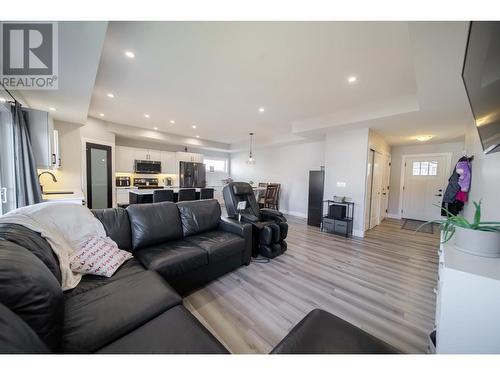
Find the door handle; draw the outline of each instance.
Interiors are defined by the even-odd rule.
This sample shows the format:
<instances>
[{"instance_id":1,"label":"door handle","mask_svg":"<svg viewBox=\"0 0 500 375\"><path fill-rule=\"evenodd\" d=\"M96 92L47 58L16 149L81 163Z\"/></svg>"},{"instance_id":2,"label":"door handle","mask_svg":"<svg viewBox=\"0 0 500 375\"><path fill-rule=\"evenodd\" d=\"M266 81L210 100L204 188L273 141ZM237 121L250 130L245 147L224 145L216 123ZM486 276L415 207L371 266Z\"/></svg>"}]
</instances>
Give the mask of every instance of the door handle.
<instances>
[{"instance_id":1,"label":"door handle","mask_svg":"<svg viewBox=\"0 0 500 375\"><path fill-rule=\"evenodd\" d=\"M437 194L434 196L439 197L443 196L441 195L443 194Z\"/></svg>"},{"instance_id":2,"label":"door handle","mask_svg":"<svg viewBox=\"0 0 500 375\"><path fill-rule=\"evenodd\" d=\"M0 190L0 193L1 203L5 204L6 202L7 204L7 189L6 187L2 187Z\"/></svg>"},{"instance_id":3,"label":"door handle","mask_svg":"<svg viewBox=\"0 0 500 375\"><path fill-rule=\"evenodd\" d=\"M385 196L387 194L385 193L381 193Z\"/></svg>"}]
</instances>

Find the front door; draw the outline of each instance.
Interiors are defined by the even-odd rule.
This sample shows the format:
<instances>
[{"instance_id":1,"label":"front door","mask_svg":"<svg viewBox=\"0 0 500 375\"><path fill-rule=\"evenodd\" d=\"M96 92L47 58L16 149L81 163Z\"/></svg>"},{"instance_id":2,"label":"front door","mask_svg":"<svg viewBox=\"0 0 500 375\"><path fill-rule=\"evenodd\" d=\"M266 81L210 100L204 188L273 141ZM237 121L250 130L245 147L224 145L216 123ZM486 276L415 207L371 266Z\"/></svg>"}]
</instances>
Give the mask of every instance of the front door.
<instances>
[{"instance_id":1,"label":"front door","mask_svg":"<svg viewBox=\"0 0 500 375\"><path fill-rule=\"evenodd\" d=\"M403 218L427 221L432 220L436 220L441 218L441 210L440 208L450 166L450 159L445 155L437 156L420 156L408 157L405 162L404 167L403 199L402 216Z\"/></svg>"},{"instance_id":2,"label":"front door","mask_svg":"<svg viewBox=\"0 0 500 375\"><path fill-rule=\"evenodd\" d=\"M89 208L108 208L112 207L112 161L111 163L112 154L111 147L109 146L91 143L86 143L86 158L87 192L87 203Z\"/></svg>"}]
</instances>

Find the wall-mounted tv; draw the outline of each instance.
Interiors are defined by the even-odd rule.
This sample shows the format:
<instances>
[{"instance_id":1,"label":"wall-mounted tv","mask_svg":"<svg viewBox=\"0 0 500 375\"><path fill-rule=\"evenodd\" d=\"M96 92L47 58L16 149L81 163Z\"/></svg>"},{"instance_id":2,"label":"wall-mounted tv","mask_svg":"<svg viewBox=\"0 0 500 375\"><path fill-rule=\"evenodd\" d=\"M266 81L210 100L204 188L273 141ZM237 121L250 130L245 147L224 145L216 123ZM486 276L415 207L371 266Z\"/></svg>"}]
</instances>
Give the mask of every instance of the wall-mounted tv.
<instances>
[{"instance_id":1,"label":"wall-mounted tv","mask_svg":"<svg viewBox=\"0 0 500 375\"><path fill-rule=\"evenodd\" d=\"M485 153L500 152L500 22L479 22L471 22L470 26L465 59L462 75L463 79L484 151Z\"/></svg>"}]
</instances>

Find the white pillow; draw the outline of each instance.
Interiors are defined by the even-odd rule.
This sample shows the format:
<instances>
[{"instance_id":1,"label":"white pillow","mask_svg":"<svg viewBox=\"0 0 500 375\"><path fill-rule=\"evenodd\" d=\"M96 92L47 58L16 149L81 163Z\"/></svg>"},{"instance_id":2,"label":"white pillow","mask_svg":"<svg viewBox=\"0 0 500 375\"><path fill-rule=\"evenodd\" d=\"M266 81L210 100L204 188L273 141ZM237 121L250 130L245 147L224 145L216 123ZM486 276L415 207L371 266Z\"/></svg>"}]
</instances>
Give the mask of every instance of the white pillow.
<instances>
[{"instance_id":1,"label":"white pillow","mask_svg":"<svg viewBox=\"0 0 500 375\"><path fill-rule=\"evenodd\" d=\"M119 249L116 243L108 237L91 236L80 245L80 250L70 257L70 267L72 271L79 273L111 277L120 266L126 261L132 257L131 253Z\"/></svg>"}]
</instances>

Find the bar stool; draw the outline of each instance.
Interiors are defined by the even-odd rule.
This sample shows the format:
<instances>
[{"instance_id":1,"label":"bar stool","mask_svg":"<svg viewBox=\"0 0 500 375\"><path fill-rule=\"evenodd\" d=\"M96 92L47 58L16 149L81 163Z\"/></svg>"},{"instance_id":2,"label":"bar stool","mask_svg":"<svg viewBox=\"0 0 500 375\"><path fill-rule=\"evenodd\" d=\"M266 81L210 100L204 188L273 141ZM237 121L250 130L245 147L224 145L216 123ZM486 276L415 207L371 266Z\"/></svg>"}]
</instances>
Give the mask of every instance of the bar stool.
<instances>
[{"instance_id":1,"label":"bar stool","mask_svg":"<svg viewBox=\"0 0 500 375\"><path fill-rule=\"evenodd\" d=\"M179 202L184 201L189 201L196 200L196 189L180 189L178 193L178 200Z\"/></svg>"},{"instance_id":2,"label":"bar stool","mask_svg":"<svg viewBox=\"0 0 500 375\"><path fill-rule=\"evenodd\" d=\"M158 189L153 191L153 203L162 202L168 201L173 202L174 200L174 194L173 190L165 189Z\"/></svg>"},{"instance_id":3,"label":"bar stool","mask_svg":"<svg viewBox=\"0 0 500 375\"><path fill-rule=\"evenodd\" d=\"M212 188L203 188L201 189L200 190L200 199L213 199L214 197L214 189Z\"/></svg>"}]
</instances>

